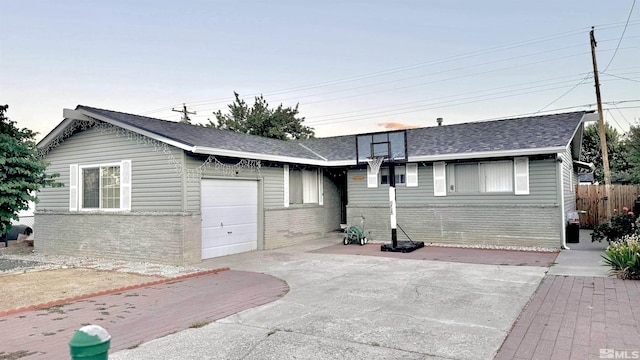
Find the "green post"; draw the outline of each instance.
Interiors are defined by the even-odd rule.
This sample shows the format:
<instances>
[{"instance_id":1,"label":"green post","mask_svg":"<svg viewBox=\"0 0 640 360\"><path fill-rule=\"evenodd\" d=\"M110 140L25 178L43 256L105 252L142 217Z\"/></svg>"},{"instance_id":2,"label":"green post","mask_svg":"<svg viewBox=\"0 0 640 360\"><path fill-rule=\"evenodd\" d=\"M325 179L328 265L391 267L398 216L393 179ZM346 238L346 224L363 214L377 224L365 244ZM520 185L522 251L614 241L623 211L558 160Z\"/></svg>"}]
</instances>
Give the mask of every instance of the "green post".
<instances>
[{"instance_id":1,"label":"green post","mask_svg":"<svg viewBox=\"0 0 640 360\"><path fill-rule=\"evenodd\" d=\"M87 325L76 331L76 332L69 343L72 360L107 360L111 337L105 329L97 325Z\"/></svg>"}]
</instances>

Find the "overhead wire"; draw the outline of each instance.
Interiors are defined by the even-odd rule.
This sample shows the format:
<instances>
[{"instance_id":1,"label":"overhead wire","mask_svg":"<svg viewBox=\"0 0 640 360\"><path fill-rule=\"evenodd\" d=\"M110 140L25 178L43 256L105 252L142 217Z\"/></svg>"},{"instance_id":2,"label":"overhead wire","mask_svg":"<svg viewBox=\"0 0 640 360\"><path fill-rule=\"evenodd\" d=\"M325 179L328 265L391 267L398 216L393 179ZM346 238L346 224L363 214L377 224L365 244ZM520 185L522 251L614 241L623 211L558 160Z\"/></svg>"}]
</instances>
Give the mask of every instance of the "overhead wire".
<instances>
[{"instance_id":1,"label":"overhead wire","mask_svg":"<svg viewBox=\"0 0 640 360\"><path fill-rule=\"evenodd\" d=\"M263 94L272 95L301 90L305 90L313 88L329 86L346 82L360 80L378 76L382 76L426 66L449 62L453 60L459 60L500 51L508 50L518 47L553 40L564 37L579 35L585 29L581 28L555 34L543 36L536 38L493 47L484 50L480 50L414 64L349 77L321 82L304 85L282 89L246 95L241 98L246 99ZM212 103L216 103L222 101L227 101L228 97L212 99L185 102L191 105L205 102ZM140 113L143 114L148 114L160 111L164 111L183 104L182 102L174 105L151 110Z\"/></svg>"},{"instance_id":2,"label":"overhead wire","mask_svg":"<svg viewBox=\"0 0 640 360\"><path fill-rule=\"evenodd\" d=\"M410 65L334 80L266 92L262 94L283 94L299 90L306 90L325 87L388 75L411 70L430 65L465 59L528 45L578 35L585 29L579 29L541 37L535 39L522 41L478 51ZM428 85L434 82L425 82L427 83L409 85L404 87L398 87L393 89L366 93L332 99L327 99L313 102L301 103L305 105L346 99L358 96L363 96L418 86ZM376 84L326 92L318 94L303 96L307 97L323 95L328 93L349 91L413 79L420 77L430 76L430 74L422 74L422 75L382 82ZM517 65L501 68L438 80L436 82L441 82L455 80L461 78L510 69L525 65ZM188 102L194 105L203 106L218 100L223 101L228 101L230 97L215 99ZM474 65L439 71L431 74L445 73L466 68L473 68L483 64ZM529 63L529 65L544 62L554 61L564 58L581 55L577 54ZM600 28L610 29L620 27L615 23L598 26ZM585 77L572 87L567 93L580 86L589 77ZM540 112L547 108L566 95L563 95L537 111ZM167 110L173 107L171 106L145 112L144 114ZM638 81L633 79L625 78L618 75L607 73L607 75L625 80ZM629 20L625 24L623 33L629 25L634 25L638 22ZM507 60L502 59L483 63L489 64ZM212 116L209 114L201 114L194 117ZM620 39L615 51L616 53L620 48ZM406 104L392 105L387 107L398 107ZM539 53L546 53L556 51L555 49ZM516 59L526 56L518 56L510 59ZM320 116L322 117L333 116L334 114ZM448 97L454 97L460 95L451 95ZM181 103L174 106L183 105ZM285 101L290 99L279 100ZM363 110L370 111L373 109ZM419 103L421 101L411 103Z\"/></svg>"},{"instance_id":3,"label":"overhead wire","mask_svg":"<svg viewBox=\"0 0 640 360\"><path fill-rule=\"evenodd\" d=\"M605 68L604 68L603 72L607 71L607 70L613 61L617 53L621 43L623 39L630 20L636 1L637 0L633 0L633 2L626 21L621 35L615 50L609 61L609 62Z\"/></svg>"}]
</instances>

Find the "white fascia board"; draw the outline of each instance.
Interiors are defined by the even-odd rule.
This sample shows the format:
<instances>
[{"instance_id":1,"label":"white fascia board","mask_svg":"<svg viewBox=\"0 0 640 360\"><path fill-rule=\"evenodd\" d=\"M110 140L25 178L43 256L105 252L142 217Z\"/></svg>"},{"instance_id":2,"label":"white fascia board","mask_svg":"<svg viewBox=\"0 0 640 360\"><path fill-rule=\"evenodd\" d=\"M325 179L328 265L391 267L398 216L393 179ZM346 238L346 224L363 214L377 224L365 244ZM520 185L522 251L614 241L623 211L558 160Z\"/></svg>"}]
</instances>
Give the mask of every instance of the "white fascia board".
<instances>
[{"instance_id":1,"label":"white fascia board","mask_svg":"<svg viewBox=\"0 0 640 360\"><path fill-rule=\"evenodd\" d=\"M596 168L594 164L590 162L584 162L576 160L573 160L573 164L578 167L591 170L591 171L595 171Z\"/></svg>"},{"instance_id":2,"label":"white fascia board","mask_svg":"<svg viewBox=\"0 0 640 360\"><path fill-rule=\"evenodd\" d=\"M192 153L225 156L239 158L253 159L278 162L289 163L305 164L309 165L326 166L356 165L356 161L352 160L327 161L327 160L301 158L286 156L249 152L198 146L192 148Z\"/></svg>"},{"instance_id":3,"label":"white fascia board","mask_svg":"<svg viewBox=\"0 0 640 360\"><path fill-rule=\"evenodd\" d=\"M41 140L38 142L37 147L39 148L46 147L49 143L51 141L54 139L64 131L75 119L70 118L66 118L60 123L50 132Z\"/></svg>"},{"instance_id":4,"label":"white fascia board","mask_svg":"<svg viewBox=\"0 0 640 360\"><path fill-rule=\"evenodd\" d=\"M79 110L84 114L90 117L130 131L173 146L184 150L191 151L195 150L195 146L191 146L159 135L154 133L143 130L137 127L122 123L109 118L91 112L86 110Z\"/></svg>"},{"instance_id":5,"label":"white fascia board","mask_svg":"<svg viewBox=\"0 0 640 360\"><path fill-rule=\"evenodd\" d=\"M494 152L457 153L453 154L432 155L422 156L409 156L408 162L415 162L424 161L428 162L443 161L455 160L478 159L486 158L507 157L529 156L533 155L556 154L565 150L565 147L555 147L551 148L529 149L517 150L513 150Z\"/></svg>"},{"instance_id":6,"label":"white fascia board","mask_svg":"<svg viewBox=\"0 0 640 360\"><path fill-rule=\"evenodd\" d=\"M91 120L90 118L96 119L148 137L155 140L174 146L183 150L198 154L213 155L262 160L278 162L284 162L313 165L322 166L337 166L356 165L356 160L343 160L335 161L319 160L266 154L247 152L200 146L191 146L159 135L151 132L145 131L133 126L128 125L86 110L68 110L69 115L73 114L74 118L82 117Z\"/></svg>"},{"instance_id":7,"label":"white fascia board","mask_svg":"<svg viewBox=\"0 0 640 360\"><path fill-rule=\"evenodd\" d=\"M583 116L581 121L584 123L587 122L599 121L599 114L596 112L591 112L589 113L585 113Z\"/></svg>"}]
</instances>

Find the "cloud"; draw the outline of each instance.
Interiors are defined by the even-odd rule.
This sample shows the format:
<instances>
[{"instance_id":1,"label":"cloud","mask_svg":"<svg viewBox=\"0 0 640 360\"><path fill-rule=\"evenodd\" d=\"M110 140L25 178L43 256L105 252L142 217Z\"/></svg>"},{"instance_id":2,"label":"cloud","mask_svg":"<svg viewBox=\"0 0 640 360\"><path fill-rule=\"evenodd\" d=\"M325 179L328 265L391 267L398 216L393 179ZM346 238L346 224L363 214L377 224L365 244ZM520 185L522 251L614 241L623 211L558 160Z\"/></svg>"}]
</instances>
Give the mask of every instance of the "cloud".
<instances>
[{"instance_id":1,"label":"cloud","mask_svg":"<svg viewBox=\"0 0 640 360\"><path fill-rule=\"evenodd\" d=\"M376 124L387 129L408 129L417 128L421 127L419 125L415 125L405 124L397 122L384 122Z\"/></svg>"}]
</instances>

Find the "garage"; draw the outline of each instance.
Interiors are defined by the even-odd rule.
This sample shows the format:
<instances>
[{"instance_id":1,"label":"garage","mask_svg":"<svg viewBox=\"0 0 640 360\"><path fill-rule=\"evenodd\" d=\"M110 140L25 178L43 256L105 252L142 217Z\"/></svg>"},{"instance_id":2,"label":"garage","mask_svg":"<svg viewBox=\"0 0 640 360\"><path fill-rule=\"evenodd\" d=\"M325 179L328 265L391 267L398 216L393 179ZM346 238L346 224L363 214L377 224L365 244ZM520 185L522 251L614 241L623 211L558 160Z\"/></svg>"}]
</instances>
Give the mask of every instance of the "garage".
<instances>
[{"instance_id":1,"label":"garage","mask_svg":"<svg viewBox=\"0 0 640 360\"><path fill-rule=\"evenodd\" d=\"M242 180L202 179L201 186L202 238L202 259L204 259L250 251L257 249L258 229L258 181Z\"/></svg>"}]
</instances>

